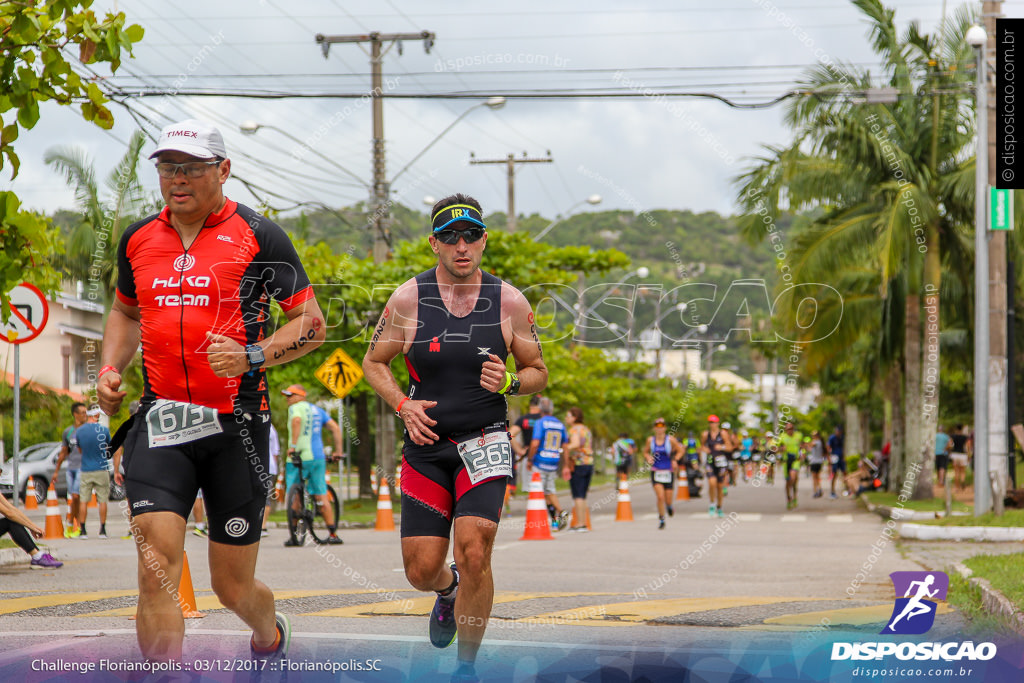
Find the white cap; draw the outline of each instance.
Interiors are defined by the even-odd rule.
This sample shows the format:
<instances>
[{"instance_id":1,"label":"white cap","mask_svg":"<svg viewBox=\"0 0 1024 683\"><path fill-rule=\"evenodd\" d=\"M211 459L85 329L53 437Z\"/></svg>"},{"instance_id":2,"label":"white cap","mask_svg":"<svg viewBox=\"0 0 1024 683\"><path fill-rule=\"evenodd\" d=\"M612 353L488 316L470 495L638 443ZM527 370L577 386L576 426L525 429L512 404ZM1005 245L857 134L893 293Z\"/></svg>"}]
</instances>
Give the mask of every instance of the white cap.
<instances>
[{"instance_id":1,"label":"white cap","mask_svg":"<svg viewBox=\"0 0 1024 683\"><path fill-rule=\"evenodd\" d=\"M222 136L219 130L212 125L195 119L190 119L169 125L162 129L158 142L157 149L149 156L150 160L165 151L179 151L200 158L210 158L214 157L227 158L226 150Z\"/></svg>"},{"instance_id":2,"label":"white cap","mask_svg":"<svg viewBox=\"0 0 1024 683\"><path fill-rule=\"evenodd\" d=\"M93 417L94 416L99 416L102 412L99 406L94 405L87 410L87 416Z\"/></svg>"}]
</instances>

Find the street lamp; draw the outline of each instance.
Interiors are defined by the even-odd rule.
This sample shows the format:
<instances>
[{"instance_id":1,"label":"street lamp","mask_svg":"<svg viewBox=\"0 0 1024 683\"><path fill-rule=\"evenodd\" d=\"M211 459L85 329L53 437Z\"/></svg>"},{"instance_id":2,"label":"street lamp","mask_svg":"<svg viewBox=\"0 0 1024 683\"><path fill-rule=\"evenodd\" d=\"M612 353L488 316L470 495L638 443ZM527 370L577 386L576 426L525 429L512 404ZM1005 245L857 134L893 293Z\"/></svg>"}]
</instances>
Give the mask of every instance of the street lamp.
<instances>
[{"instance_id":1,"label":"street lamp","mask_svg":"<svg viewBox=\"0 0 1024 683\"><path fill-rule=\"evenodd\" d=\"M992 503L988 456L988 418L989 312L989 269L987 235L988 160L988 114L986 64L987 33L981 26L975 25L968 30L965 39L975 49L977 66L976 105L976 137L975 286L974 410L974 468L974 514L979 515L990 510Z\"/></svg>"},{"instance_id":2,"label":"street lamp","mask_svg":"<svg viewBox=\"0 0 1024 683\"><path fill-rule=\"evenodd\" d=\"M585 302L585 295L584 291L585 281L582 273L579 273L577 281L577 301L574 307L577 312L575 323L578 341L582 344L585 340L585 329L582 323L588 315L607 298L630 278L637 276L644 280L651 273L647 267L642 266L627 274L615 285L615 289L610 289L591 305L587 306ZM629 348L633 331L633 312L631 303L629 310L627 348Z\"/></svg>"},{"instance_id":3,"label":"street lamp","mask_svg":"<svg viewBox=\"0 0 1024 683\"><path fill-rule=\"evenodd\" d=\"M410 167L417 161L437 142L458 123L472 112L481 107L486 107L494 111L502 108L506 103L506 98L499 96L495 96L474 105L469 108L456 118L400 170L392 177L389 186Z\"/></svg>"},{"instance_id":4,"label":"street lamp","mask_svg":"<svg viewBox=\"0 0 1024 683\"><path fill-rule=\"evenodd\" d=\"M553 221L534 237L534 241L538 241L551 231L554 227L560 223L571 214L573 210L585 203L596 205L601 203L603 199L599 194L593 194L573 205L563 213L558 215L554 221Z\"/></svg>"},{"instance_id":5,"label":"street lamp","mask_svg":"<svg viewBox=\"0 0 1024 683\"><path fill-rule=\"evenodd\" d=\"M239 128L242 133L248 135L254 135L262 128L273 130L284 136L357 181L361 185L368 190L372 189L370 185L363 179L353 172L342 166L336 161L314 148L306 145L306 143L292 135L287 131L279 127L269 124L264 124L252 120L248 120L241 123Z\"/></svg>"},{"instance_id":6,"label":"street lamp","mask_svg":"<svg viewBox=\"0 0 1024 683\"><path fill-rule=\"evenodd\" d=\"M724 351L728 348L723 342L716 345L710 340L706 343L708 344L707 365L707 373L708 385L710 385L711 378L710 377L713 366L713 355L714 351Z\"/></svg>"}]
</instances>

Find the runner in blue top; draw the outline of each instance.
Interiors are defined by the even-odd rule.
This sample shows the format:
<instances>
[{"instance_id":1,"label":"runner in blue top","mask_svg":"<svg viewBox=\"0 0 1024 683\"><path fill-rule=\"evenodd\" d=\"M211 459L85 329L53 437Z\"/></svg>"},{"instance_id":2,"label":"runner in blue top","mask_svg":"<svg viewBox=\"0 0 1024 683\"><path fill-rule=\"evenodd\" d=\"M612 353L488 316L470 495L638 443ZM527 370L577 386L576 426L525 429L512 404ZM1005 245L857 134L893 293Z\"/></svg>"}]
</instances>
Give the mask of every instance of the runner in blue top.
<instances>
[{"instance_id":1,"label":"runner in blue top","mask_svg":"<svg viewBox=\"0 0 1024 683\"><path fill-rule=\"evenodd\" d=\"M753 475L751 462L753 446L753 438L750 437L747 430L742 430L741 433L742 438L740 442L740 453L743 469L743 478L745 482L750 480Z\"/></svg>"},{"instance_id":2,"label":"runner in blue top","mask_svg":"<svg viewBox=\"0 0 1024 683\"><path fill-rule=\"evenodd\" d=\"M840 472L842 472L841 476L845 478L847 471L844 449L844 440L841 426L836 426L833 433L828 439L827 445L830 456L831 470L832 475L831 482L831 499L836 499L837 497L835 490L836 482L840 477ZM848 491L844 487L843 496L848 495Z\"/></svg>"},{"instance_id":3,"label":"runner in blue top","mask_svg":"<svg viewBox=\"0 0 1024 683\"><path fill-rule=\"evenodd\" d=\"M613 445L615 461L615 465L619 480L626 480L633 463L633 457L636 452L636 445L634 440L627 437L629 436L623 431Z\"/></svg>"},{"instance_id":4,"label":"runner in blue top","mask_svg":"<svg viewBox=\"0 0 1024 683\"><path fill-rule=\"evenodd\" d=\"M568 522L568 512L563 510L559 504L555 486L558 474L564 462L565 447L568 442L568 433L563 423L552 415L553 405L550 399L543 397L539 406L542 417L534 423L533 433L528 454L531 466L540 472L548 510L552 520L552 528L556 531L564 529Z\"/></svg>"},{"instance_id":5,"label":"runner in blue top","mask_svg":"<svg viewBox=\"0 0 1024 683\"><path fill-rule=\"evenodd\" d=\"M673 516L672 502L674 475L677 458L683 454L683 447L674 436L668 435L665 419L658 417L654 423L654 435L646 440L644 448L644 456L651 468L651 479L657 502L659 518L659 529L664 529L666 511L669 516Z\"/></svg>"},{"instance_id":6,"label":"runner in blue top","mask_svg":"<svg viewBox=\"0 0 1024 683\"><path fill-rule=\"evenodd\" d=\"M97 422L101 410L97 407L88 410L88 420L75 431L74 437L82 453L80 485L80 499L78 515L81 530L80 539L87 539L86 525L87 505L95 491L99 507L100 525L99 538L107 538L105 526L110 488L110 479L107 467L111 437L109 430Z\"/></svg>"}]
</instances>

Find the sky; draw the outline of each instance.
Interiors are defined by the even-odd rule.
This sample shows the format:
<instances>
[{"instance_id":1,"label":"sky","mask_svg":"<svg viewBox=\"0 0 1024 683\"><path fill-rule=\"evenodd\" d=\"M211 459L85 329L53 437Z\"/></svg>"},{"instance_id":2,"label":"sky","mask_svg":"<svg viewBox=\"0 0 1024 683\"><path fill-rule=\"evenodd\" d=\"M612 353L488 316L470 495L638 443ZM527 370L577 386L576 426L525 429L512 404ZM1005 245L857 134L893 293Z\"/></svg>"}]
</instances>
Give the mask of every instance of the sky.
<instances>
[{"instance_id":1,"label":"sky","mask_svg":"<svg viewBox=\"0 0 1024 683\"><path fill-rule=\"evenodd\" d=\"M43 154L52 147L81 147L103 178L123 154L129 135L140 127L153 137L167 123L193 117L211 121L223 131L234 174L256 188L229 179L225 193L242 203L288 211L320 205L345 206L367 198L371 171L371 105L361 95L371 90L366 44L333 44L326 59L313 36L432 31L437 36L428 55L421 40L405 41L383 57L384 101L386 166L394 201L425 211L425 199L465 191L480 200L486 212L506 210L506 165L469 164L513 155L554 161L516 165L516 213L554 217L582 211L675 209L735 213L735 178L766 145L786 144L791 135L783 124L785 104L749 109L734 108L718 100L643 96L648 91L710 92L739 104L766 103L793 89L798 76L816 63L836 60L875 68L864 19L851 3L840 0L664 0L471 3L457 0L313 0L289 3L279 0L161 3L156 0L96 1L95 11L116 7L147 34L119 71L102 83L132 92L178 93L125 98L126 106L111 104L116 121L113 131L101 131L67 107L44 105L40 123L16 142L23 167L13 183L8 169L0 170L0 189L15 189L27 207L45 212L74 207L74 196L61 175L43 163ZM915 19L930 33L960 5L940 0L888 0L901 30ZM639 97L509 98L498 111L481 105L490 96L544 92L589 94L630 93ZM226 93L351 94L354 98L243 98L222 96ZM1024 0L1003 3L1006 16L1024 16ZM156 192L156 171L143 167L144 184ZM238 127L247 120L263 125L251 136ZM582 201L596 193L603 199L597 206Z\"/></svg>"}]
</instances>

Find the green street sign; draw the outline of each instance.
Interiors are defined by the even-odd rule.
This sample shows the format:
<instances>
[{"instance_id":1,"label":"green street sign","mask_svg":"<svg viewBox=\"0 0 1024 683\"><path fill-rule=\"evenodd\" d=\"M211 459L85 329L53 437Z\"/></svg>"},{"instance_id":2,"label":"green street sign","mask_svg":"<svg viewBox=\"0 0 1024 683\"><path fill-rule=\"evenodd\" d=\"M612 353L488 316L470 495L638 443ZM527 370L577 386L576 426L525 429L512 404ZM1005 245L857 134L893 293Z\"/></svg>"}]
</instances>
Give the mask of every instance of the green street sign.
<instances>
[{"instance_id":1,"label":"green street sign","mask_svg":"<svg viewBox=\"0 0 1024 683\"><path fill-rule=\"evenodd\" d=\"M991 212L989 229L994 231L999 230L1013 230L1013 190L1009 189L990 188L990 210Z\"/></svg>"}]
</instances>

